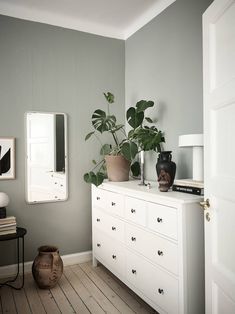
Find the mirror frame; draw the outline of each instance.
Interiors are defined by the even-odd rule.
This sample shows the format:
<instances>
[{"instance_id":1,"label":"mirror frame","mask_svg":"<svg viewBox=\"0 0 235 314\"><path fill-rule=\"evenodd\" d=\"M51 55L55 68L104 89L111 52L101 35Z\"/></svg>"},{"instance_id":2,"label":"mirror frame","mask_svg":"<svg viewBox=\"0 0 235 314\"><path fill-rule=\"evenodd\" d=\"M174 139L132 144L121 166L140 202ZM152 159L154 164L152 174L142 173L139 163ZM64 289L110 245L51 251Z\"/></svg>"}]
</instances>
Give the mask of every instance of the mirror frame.
<instances>
[{"instance_id":1,"label":"mirror frame","mask_svg":"<svg viewBox=\"0 0 235 314\"><path fill-rule=\"evenodd\" d=\"M24 115L24 126L25 146L25 172L24 170L25 176L25 199L27 204L40 204L45 203L60 202L67 201L69 197L68 194L68 142L68 118L66 113L62 112L55 112L47 111L49 112L43 111L26 111ZM42 113L49 114L55 114L53 115L59 114L64 116L64 129L65 149L65 178L66 182L65 197L64 199L57 199L41 201L29 201L28 196L28 169L27 167L28 163L28 159L27 140L28 142L27 135L27 114L38 113L44 114Z\"/></svg>"}]
</instances>

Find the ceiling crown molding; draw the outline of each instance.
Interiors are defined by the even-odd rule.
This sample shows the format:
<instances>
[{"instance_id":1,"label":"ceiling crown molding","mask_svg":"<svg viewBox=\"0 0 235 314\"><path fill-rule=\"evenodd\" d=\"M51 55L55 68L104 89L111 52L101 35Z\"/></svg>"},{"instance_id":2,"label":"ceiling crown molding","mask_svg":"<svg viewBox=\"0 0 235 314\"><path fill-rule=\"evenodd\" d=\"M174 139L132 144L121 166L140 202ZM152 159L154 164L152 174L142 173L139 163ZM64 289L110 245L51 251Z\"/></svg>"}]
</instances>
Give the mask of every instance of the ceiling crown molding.
<instances>
[{"instance_id":1,"label":"ceiling crown molding","mask_svg":"<svg viewBox=\"0 0 235 314\"><path fill-rule=\"evenodd\" d=\"M146 10L139 16L135 19L130 22L128 27L123 27L117 28L111 24L107 26L99 22L95 22L92 20L83 20L80 18L75 18L68 15L60 14L56 12L41 10L31 6L31 7L23 5L20 1L16 3L5 1L0 1L0 14L13 17L31 21L38 22L61 27L80 31L102 36L119 39L125 40L132 35L146 24L163 11L176 0L160 0L155 3L151 7Z\"/></svg>"},{"instance_id":2,"label":"ceiling crown molding","mask_svg":"<svg viewBox=\"0 0 235 314\"><path fill-rule=\"evenodd\" d=\"M126 29L124 33L123 39L127 39L131 36L137 31L149 22L163 11L169 6L177 0L159 0L158 2L149 9L147 10L132 23L131 26Z\"/></svg>"}]
</instances>

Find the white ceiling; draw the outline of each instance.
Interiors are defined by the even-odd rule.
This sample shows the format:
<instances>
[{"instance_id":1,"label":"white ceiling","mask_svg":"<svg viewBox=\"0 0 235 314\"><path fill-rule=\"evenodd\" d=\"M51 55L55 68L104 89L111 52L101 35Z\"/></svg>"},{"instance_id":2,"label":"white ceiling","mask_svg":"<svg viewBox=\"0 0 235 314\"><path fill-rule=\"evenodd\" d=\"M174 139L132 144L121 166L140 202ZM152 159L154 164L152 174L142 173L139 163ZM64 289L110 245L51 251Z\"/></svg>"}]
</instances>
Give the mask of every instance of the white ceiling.
<instances>
[{"instance_id":1,"label":"white ceiling","mask_svg":"<svg viewBox=\"0 0 235 314\"><path fill-rule=\"evenodd\" d=\"M35 21L77 30L100 35L110 37L121 39L126 39L147 23L176 0L52 0L0 0L0 14L11 16L27 20Z\"/></svg>"}]
</instances>

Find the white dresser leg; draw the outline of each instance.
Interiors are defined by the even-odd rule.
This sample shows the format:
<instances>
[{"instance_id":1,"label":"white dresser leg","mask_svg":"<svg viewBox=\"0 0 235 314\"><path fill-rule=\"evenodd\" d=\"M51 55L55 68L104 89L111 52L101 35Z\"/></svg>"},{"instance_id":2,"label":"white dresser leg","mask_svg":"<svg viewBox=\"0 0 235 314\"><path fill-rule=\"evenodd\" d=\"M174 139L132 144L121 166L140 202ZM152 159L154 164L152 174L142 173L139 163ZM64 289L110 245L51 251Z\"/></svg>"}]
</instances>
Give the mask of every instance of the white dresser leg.
<instances>
[{"instance_id":1,"label":"white dresser leg","mask_svg":"<svg viewBox=\"0 0 235 314\"><path fill-rule=\"evenodd\" d=\"M93 267L97 267L98 263L98 261L93 255L92 262Z\"/></svg>"}]
</instances>

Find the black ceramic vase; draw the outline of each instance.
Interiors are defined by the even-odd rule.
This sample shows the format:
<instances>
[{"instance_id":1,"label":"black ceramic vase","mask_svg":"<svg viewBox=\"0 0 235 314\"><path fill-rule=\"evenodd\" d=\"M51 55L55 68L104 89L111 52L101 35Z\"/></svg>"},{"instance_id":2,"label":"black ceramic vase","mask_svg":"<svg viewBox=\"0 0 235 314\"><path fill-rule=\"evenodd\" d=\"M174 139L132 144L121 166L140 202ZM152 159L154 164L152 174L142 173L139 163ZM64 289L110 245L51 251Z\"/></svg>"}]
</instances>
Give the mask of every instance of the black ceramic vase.
<instances>
[{"instance_id":1,"label":"black ceramic vase","mask_svg":"<svg viewBox=\"0 0 235 314\"><path fill-rule=\"evenodd\" d=\"M171 151L164 151L160 153L159 152L158 160L156 166L157 176L158 174L159 189L160 191L165 192L172 186L174 181L176 170L176 166L175 162L171 161L172 155L171 156Z\"/></svg>"}]
</instances>

